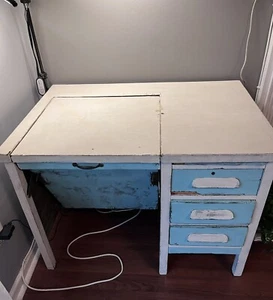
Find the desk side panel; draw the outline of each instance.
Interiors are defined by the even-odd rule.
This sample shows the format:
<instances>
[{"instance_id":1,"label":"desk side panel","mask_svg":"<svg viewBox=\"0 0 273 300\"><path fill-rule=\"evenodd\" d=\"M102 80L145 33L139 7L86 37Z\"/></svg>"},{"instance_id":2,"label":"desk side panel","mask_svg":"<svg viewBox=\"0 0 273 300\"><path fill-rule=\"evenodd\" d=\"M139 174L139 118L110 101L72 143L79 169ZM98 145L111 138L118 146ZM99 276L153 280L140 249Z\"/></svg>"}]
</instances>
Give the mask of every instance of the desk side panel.
<instances>
[{"instance_id":1,"label":"desk side panel","mask_svg":"<svg viewBox=\"0 0 273 300\"><path fill-rule=\"evenodd\" d=\"M41 170L37 169L30 170L34 173L38 174L47 188L65 208L85 208L108 209L156 209L158 204L158 164L134 165L114 164L112 165L106 165L100 168L86 170L82 169L45 169Z\"/></svg>"}]
</instances>

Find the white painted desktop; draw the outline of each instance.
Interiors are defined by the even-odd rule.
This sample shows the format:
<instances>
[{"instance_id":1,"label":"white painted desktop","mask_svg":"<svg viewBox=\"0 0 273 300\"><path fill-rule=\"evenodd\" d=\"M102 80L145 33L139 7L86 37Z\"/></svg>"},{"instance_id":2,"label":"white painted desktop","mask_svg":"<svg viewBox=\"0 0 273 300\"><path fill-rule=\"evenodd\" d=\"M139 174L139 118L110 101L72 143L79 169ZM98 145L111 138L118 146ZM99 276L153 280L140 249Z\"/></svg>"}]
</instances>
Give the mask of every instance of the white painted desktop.
<instances>
[{"instance_id":1,"label":"white painted desktop","mask_svg":"<svg viewBox=\"0 0 273 300\"><path fill-rule=\"evenodd\" d=\"M273 130L239 81L221 82L173 83L114 84L100 85L69 85L53 86L15 130L0 148L0 158L5 164L20 202L30 225L47 267L53 269L55 265L55 259L34 204L33 199L26 194L27 184L21 169L35 170L60 168L74 172L74 167L90 168L90 163L93 167L116 168L134 170L160 168L161 177L160 274L167 274L168 255L174 253L201 253L236 254L233 269L233 275L241 276L255 234L273 177ZM142 202L137 202L133 205L144 207ZM126 201L121 204L127 207Z\"/></svg>"}]
</instances>

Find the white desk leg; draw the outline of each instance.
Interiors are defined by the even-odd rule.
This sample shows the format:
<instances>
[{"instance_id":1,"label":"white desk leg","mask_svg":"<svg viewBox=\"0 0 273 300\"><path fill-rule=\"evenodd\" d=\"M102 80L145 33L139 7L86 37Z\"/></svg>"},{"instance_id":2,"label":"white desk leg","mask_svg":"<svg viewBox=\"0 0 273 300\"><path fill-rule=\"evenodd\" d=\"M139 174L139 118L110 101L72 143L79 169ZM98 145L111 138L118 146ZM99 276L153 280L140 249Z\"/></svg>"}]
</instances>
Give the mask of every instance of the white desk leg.
<instances>
[{"instance_id":1,"label":"white desk leg","mask_svg":"<svg viewBox=\"0 0 273 300\"><path fill-rule=\"evenodd\" d=\"M41 254L44 260L45 264L48 269L54 269L56 264L55 258L45 232L41 221L33 200L32 197L27 197L27 183L25 177L23 173L14 163L8 163L4 165L6 168L14 188L20 203L28 222Z\"/></svg>"},{"instance_id":2,"label":"white desk leg","mask_svg":"<svg viewBox=\"0 0 273 300\"><path fill-rule=\"evenodd\" d=\"M271 163L266 165L263 176L257 196L255 209L253 214L252 221L248 228L248 233L244 245L241 250L240 254L236 255L233 265L232 270L234 276L241 276L243 272L248 255L258 227L259 223L264 207L272 181L273 177L273 164Z\"/></svg>"},{"instance_id":3,"label":"white desk leg","mask_svg":"<svg viewBox=\"0 0 273 300\"><path fill-rule=\"evenodd\" d=\"M170 200L171 178L171 164L167 164L161 163L161 185L160 189L161 191L161 195L160 200L161 198L160 229L160 251L159 268L159 272L161 276L167 274L168 256L169 233L169 228L170 218L169 214L170 210Z\"/></svg>"}]
</instances>

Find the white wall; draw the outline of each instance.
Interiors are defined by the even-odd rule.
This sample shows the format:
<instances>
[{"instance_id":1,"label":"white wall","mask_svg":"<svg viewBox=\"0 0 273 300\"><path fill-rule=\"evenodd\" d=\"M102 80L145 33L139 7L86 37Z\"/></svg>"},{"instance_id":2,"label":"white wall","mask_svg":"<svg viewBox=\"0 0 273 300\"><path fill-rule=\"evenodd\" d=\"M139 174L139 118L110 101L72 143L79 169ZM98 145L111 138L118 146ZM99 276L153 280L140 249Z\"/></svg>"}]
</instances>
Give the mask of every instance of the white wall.
<instances>
[{"instance_id":1,"label":"white wall","mask_svg":"<svg viewBox=\"0 0 273 300\"><path fill-rule=\"evenodd\" d=\"M243 61L245 41L249 23L249 17L253 0L100 0L33 0L31 6L36 29L45 65L52 83L96 83L119 82L174 81L239 79L239 71ZM253 33L250 45L250 58L246 70L247 86L253 95L258 80L272 8L272 0L258 0L254 16Z\"/></svg>"},{"instance_id":2,"label":"white wall","mask_svg":"<svg viewBox=\"0 0 273 300\"><path fill-rule=\"evenodd\" d=\"M0 102L0 145L34 105L37 100L35 88L31 81L31 77L26 63L25 54L23 50L17 24L25 28L25 25L21 17L16 17L21 11L12 8L3 1L0 1L0 89L1 93ZM0 245L0 279L8 291L10 289L16 276L21 266L22 260L26 253L30 245L31 239L31 234L25 229L17 223L12 239ZM0 220L3 225L12 219L20 219L26 222L14 191L3 164L0 164Z\"/></svg>"}]
</instances>

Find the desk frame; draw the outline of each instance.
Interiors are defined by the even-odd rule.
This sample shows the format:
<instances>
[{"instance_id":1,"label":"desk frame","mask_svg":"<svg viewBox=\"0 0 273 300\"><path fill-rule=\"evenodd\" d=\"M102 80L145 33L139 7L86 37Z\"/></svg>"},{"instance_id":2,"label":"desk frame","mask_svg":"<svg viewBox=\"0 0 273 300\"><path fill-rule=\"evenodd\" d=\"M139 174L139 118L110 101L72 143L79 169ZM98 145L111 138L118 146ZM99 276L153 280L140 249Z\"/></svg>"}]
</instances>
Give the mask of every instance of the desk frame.
<instances>
[{"instance_id":1,"label":"desk frame","mask_svg":"<svg viewBox=\"0 0 273 300\"><path fill-rule=\"evenodd\" d=\"M53 86L31 111L24 120L1 147L0 156L1 161L5 163L6 168L26 217L45 263L47 269L55 269L56 261L32 197L27 195L27 183L23 172L17 167L16 163L20 162L29 162L27 156L12 156L13 151L17 147L39 117L44 111L54 97L89 97L134 96L160 96L161 99L168 100L171 98L179 97L180 83L149 83L145 84L125 84L99 85ZM160 274L167 274L168 250L169 228L170 194L171 176L171 167L172 163L182 164L189 163L249 162L264 162L267 164L257 197L257 206L254 212L253 221L249 226L249 232L242 250L236 257L233 266L233 274L238 277L242 274L251 245L254 238L267 196L272 182L273 172L273 143L269 142L262 147L259 151L248 154L244 152L226 154L222 153L210 154L194 153L194 155L182 151L172 152L173 150L167 141L167 135L165 135L165 144L171 149L163 148L161 139L161 151L160 155L151 157L147 156L145 161L142 161L139 156L133 156L127 157L130 162L161 162L161 213L160 236ZM78 156L74 157L68 156L45 158L65 162L77 161L80 162L98 162L98 158L91 155L84 157ZM260 127L262 135L268 137L272 136L271 129L263 121ZM248 97L239 82L232 82L230 88L238 89L242 92L243 97ZM108 157L106 162L125 162L122 157L117 158ZM32 161L41 162L41 157L32 157ZM214 87L224 83L212 83ZM163 130L168 134L168 126ZM160 129L162 134L161 121L160 122ZM201 87L207 84L201 83ZM191 85L196 83L188 83ZM263 132L265 128L266 133Z\"/></svg>"}]
</instances>

